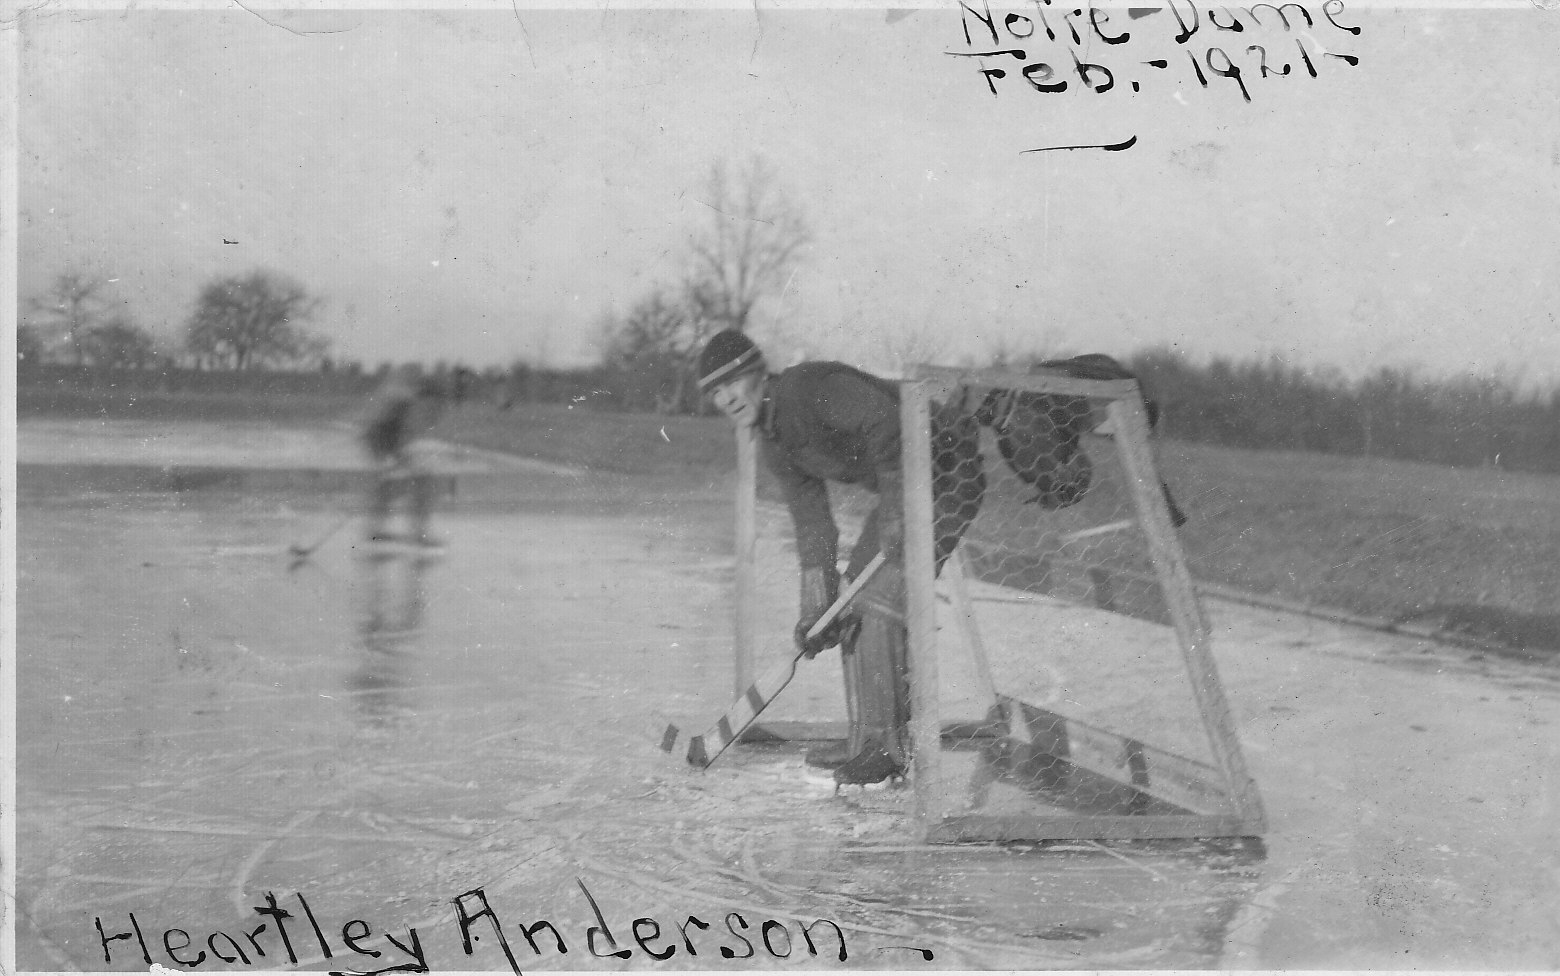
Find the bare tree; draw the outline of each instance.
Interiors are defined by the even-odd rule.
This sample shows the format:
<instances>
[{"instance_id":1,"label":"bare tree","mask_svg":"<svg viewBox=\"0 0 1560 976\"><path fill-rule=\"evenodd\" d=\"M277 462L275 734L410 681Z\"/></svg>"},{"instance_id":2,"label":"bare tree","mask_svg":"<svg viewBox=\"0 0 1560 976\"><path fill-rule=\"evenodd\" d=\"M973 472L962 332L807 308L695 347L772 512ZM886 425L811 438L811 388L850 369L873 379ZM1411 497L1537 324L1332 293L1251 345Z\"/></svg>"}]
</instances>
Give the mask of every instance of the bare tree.
<instances>
[{"instance_id":1,"label":"bare tree","mask_svg":"<svg viewBox=\"0 0 1560 976\"><path fill-rule=\"evenodd\" d=\"M605 364L623 373L628 387L624 392L629 402L639 406L653 405L660 412L686 412L697 408L697 394L693 380L698 358L704 344L721 324L709 311L710 296L689 285L679 293L658 287L637 303L622 320L606 317L601 324Z\"/></svg>"},{"instance_id":2,"label":"bare tree","mask_svg":"<svg viewBox=\"0 0 1560 976\"><path fill-rule=\"evenodd\" d=\"M801 211L778 185L772 168L755 157L734 177L723 160L713 165L705 183L703 203L710 211L709 221L694 233L691 243L693 263L686 291L702 305L697 312L722 326L745 331L754 306L766 295L783 288L804 246L812 237Z\"/></svg>"},{"instance_id":3,"label":"bare tree","mask_svg":"<svg viewBox=\"0 0 1560 976\"><path fill-rule=\"evenodd\" d=\"M300 284L270 271L256 270L244 275L214 279L203 288L186 329L185 348L201 363L213 368L240 370L270 366L311 365L317 363L328 348L328 341L309 334L300 323L313 316L321 301L307 293Z\"/></svg>"},{"instance_id":4,"label":"bare tree","mask_svg":"<svg viewBox=\"0 0 1560 976\"><path fill-rule=\"evenodd\" d=\"M29 305L44 317L43 327L56 335L45 344L63 343L69 347L71 361L76 365L82 365L86 359L82 342L84 334L103 315L105 302L101 294L105 283L100 277L71 269L56 276L48 293L33 299Z\"/></svg>"},{"instance_id":5,"label":"bare tree","mask_svg":"<svg viewBox=\"0 0 1560 976\"><path fill-rule=\"evenodd\" d=\"M128 315L120 314L104 323L90 327L81 337L81 349L86 359L96 366L115 368L143 368L158 360L155 340L151 333L138 325Z\"/></svg>"},{"instance_id":6,"label":"bare tree","mask_svg":"<svg viewBox=\"0 0 1560 976\"><path fill-rule=\"evenodd\" d=\"M623 398L634 406L687 413L698 408L695 374L698 355L710 337L722 328L746 329L756 304L783 287L810 235L801 213L777 185L771 168L755 158L734 178L723 161L712 165L701 201L709 210L709 218L691 233L689 270L680 285L655 287L622 317L605 313L597 325L605 365L621 374Z\"/></svg>"}]
</instances>

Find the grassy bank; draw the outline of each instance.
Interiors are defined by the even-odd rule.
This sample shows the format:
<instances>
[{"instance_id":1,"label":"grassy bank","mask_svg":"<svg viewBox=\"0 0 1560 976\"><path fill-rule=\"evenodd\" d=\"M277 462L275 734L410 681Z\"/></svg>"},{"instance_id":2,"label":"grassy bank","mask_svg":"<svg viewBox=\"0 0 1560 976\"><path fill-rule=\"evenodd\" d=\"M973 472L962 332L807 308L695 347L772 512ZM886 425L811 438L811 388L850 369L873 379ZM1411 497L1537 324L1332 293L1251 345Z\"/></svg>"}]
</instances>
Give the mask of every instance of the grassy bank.
<instances>
[{"instance_id":1,"label":"grassy bank","mask_svg":"<svg viewBox=\"0 0 1560 976\"><path fill-rule=\"evenodd\" d=\"M1560 585L1554 554L1560 551L1560 478L1487 469L1456 469L1418 463L1289 452L1244 451L1170 442L1159 445L1160 465L1185 502L1192 519L1181 531L1195 577L1249 591L1401 622L1410 621L1518 647L1560 651L1560 617L1554 604Z\"/></svg>"},{"instance_id":2,"label":"grassy bank","mask_svg":"<svg viewBox=\"0 0 1560 976\"><path fill-rule=\"evenodd\" d=\"M39 417L143 421L268 422L284 426L309 426L353 417L363 409L363 397L337 394L294 394L266 397L244 392L171 393L159 392L128 392L112 389L82 389L21 386L17 394L17 418Z\"/></svg>"},{"instance_id":3,"label":"grassy bank","mask_svg":"<svg viewBox=\"0 0 1560 976\"><path fill-rule=\"evenodd\" d=\"M552 404L520 404L507 411L483 406L466 406L446 415L440 430L449 439L476 446L554 462L590 467L617 473L679 479L705 484L726 479L735 467L735 445L731 430L722 418L616 413Z\"/></svg>"},{"instance_id":4,"label":"grassy bank","mask_svg":"<svg viewBox=\"0 0 1560 976\"><path fill-rule=\"evenodd\" d=\"M1157 447L1160 465L1191 517L1182 537L1195 578L1243 590L1400 622L1411 621L1531 650L1560 651L1560 617L1554 602L1560 591L1560 478L1487 469L1458 469L1418 463L1291 452L1249 451L1165 441ZM732 436L723 419L586 412L551 406L524 406L508 412L470 410L449 431L450 436L481 446L620 472L679 478L705 487L725 479L735 463ZM775 498L774 489L761 478L760 492Z\"/></svg>"},{"instance_id":5,"label":"grassy bank","mask_svg":"<svg viewBox=\"0 0 1560 976\"><path fill-rule=\"evenodd\" d=\"M1166 441L1156 448L1164 474L1191 518L1181 533L1194 577L1241 590L1397 621L1413 621L1534 651L1560 651L1560 571L1553 556L1560 551L1560 478L1485 469L1456 469L1419 463L1292 452L1238 450ZM519 404L509 410L469 404L446 417L439 432L449 439L484 448L654 480L661 486L708 492L728 484L735 457L732 434L722 418L610 413L553 404ZM19 415L98 416L128 419L268 420L283 425L308 425L350 418L361 405L338 397L292 398L260 404L220 396L115 398L111 391L43 402L24 393L18 400ZM761 476L760 492L775 498L773 487Z\"/></svg>"}]
</instances>

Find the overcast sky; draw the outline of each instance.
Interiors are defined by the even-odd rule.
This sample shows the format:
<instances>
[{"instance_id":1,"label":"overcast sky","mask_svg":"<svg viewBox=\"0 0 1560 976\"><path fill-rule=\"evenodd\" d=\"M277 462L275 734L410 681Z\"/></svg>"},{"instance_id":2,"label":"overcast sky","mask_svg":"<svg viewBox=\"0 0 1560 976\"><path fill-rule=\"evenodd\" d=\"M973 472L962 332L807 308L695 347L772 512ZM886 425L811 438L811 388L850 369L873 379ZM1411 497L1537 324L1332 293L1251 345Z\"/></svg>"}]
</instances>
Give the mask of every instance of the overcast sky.
<instances>
[{"instance_id":1,"label":"overcast sky","mask_svg":"<svg viewBox=\"0 0 1560 976\"><path fill-rule=\"evenodd\" d=\"M1161 344L1201 357L1271 355L1355 374L1383 364L1439 375L1497 370L1534 380L1560 375L1560 10L1369 9L1332 2L1334 24L1310 3L1316 25L1216 31L1200 6L1200 31L1178 45L1174 16L1110 14L1100 34L1131 39L1108 45L1079 18L1080 44L1051 7L1058 42L1045 41L1034 2L991 5L1026 15L1001 40L1026 56L956 57L994 46L958 4L917 9L543 11L527 7L435 12L216 10L195 12L32 9L22 17L19 282L24 299L72 267L114 278L112 297L147 327L174 335L209 278L264 267L291 275L326 300L314 325L341 355L366 359L583 362L596 356L595 321L683 272L689 227L710 219L701 184L712 161L765 158L806 213L815 238L783 293L759 312L754 330L782 360L803 353L891 370L904 357L946 361L993 352L1126 352ZM1036 92L1021 69L1040 60L1056 65L1066 93ZM1113 70L1113 91L1086 91L1069 54ZM1250 95L1206 66L1229 52ZM993 96L981 68L1006 69ZM1137 137L1122 151L1051 147L1116 144Z\"/></svg>"}]
</instances>

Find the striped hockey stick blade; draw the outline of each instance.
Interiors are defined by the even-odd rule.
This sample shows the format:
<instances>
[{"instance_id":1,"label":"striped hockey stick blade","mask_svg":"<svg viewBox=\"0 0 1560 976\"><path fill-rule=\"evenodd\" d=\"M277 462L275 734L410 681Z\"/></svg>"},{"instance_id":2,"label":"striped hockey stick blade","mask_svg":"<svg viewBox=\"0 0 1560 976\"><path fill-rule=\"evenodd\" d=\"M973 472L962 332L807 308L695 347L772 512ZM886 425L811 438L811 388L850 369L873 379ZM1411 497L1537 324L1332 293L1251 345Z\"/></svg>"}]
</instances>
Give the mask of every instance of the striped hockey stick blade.
<instances>
[{"instance_id":1,"label":"striped hockey stick blade","mask_svg":"<svg viewBox=\"0 0 1560 976\"><path fill-rule=\"evenodd\" d=\"M681 731L676 724L668 724L661 736L660 745L661 750L668 753L672 752L676 747L677 741L681 734Z\"/></svg>"},{"instance_id":2,"label":"striped hockey stick blade","mask_svg":"<svg viewBox=\"0 0 1560 976\"><path fill-rule=\"evenodd\" d=\"M787 687L803 654L798 653L777 664L751 684L709 731L689 742L688 763L700 768L708 768L757 718L762 712ZM845 610L886 560L880 552L809 630L808 637L814 637L826 630Z\"/></svg>"},{"instance_id":3,"label":"striped hockey stick blade","mask_svg":"<svg viewBox=\"0 0 1560 976\"><path fill-rule=\"evenodd\" d=\"M755 721L762 712L786 687L794 676L799 654L762 674L707 732L690 740L688 757L689 764L701 768L707 768Z\"/></svg>"},{"instance_id":4,"label":"striped hockey stick blade","mask_svg":"<svg viewBox=\"0 0 1560 976\"><path fill-rule=\"evenodd\" d=\"M688 763L702 769L707 767L711 760L707 755L704 745L704 736L696 736L690 741L688 755Z\"/></svg>"}]
</instances>

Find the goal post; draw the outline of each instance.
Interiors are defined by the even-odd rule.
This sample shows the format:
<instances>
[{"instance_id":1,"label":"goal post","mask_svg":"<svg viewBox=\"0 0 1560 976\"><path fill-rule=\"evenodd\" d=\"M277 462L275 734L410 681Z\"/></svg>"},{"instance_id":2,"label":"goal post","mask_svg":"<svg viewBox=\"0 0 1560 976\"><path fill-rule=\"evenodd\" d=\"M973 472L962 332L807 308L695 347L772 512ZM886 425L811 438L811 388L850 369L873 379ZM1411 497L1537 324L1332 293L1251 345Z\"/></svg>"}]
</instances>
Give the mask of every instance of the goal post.
<instances>
[{"instance_id":1,"label":"goal post","mask_svg":"<svg viewBox=\"0 0 1560 976\"><path fill-rule=\"evenodd\" d=\"M912 770L915 812L929 841L1249 836L1265 828L1261 802L1245 763L1209 644L1209 631L1180 546L1169 496L1155 465L1142 393L1133 379L1086 379L1056 371L1018 372L922 366L901 387L902 459L905 493L905 605L910 659ZM949 439L949 417L958 418L958 444Z\"/></svg>"},{"instance_id":2,"label":"goal post","mask_svg":"<svg viewBox=\"0 0 1560 976\"><path fill-rule=\"evenodd\" d=\"M734 648L735 652L733 698L739 697L751 683L756 673L757 582L755 552L757 541L757 431L750 427L737 427L735 431L737 467L735 489L735 537Z\"/></svg>"}]
</instances>

